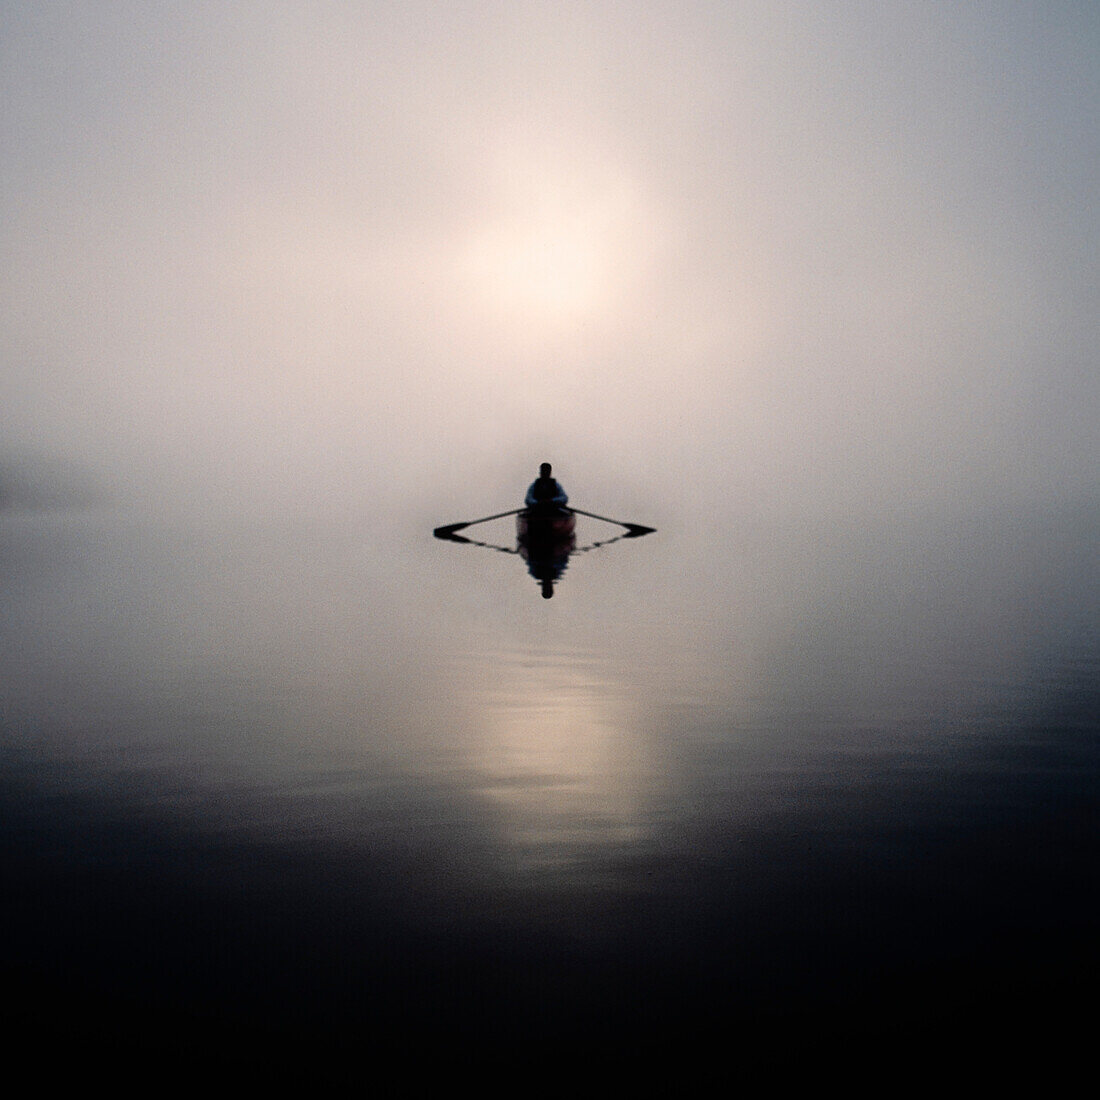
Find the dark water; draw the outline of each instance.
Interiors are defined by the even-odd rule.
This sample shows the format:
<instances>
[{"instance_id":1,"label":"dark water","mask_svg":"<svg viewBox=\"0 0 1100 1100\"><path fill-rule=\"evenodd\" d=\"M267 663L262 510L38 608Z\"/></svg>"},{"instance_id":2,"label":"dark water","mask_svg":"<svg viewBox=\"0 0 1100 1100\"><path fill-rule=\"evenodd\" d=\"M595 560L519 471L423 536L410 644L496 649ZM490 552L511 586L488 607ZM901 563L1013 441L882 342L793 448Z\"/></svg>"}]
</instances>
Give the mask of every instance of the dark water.
<instances>
[{"instance_id":1,"label":"dark water","mask_svg":"<svg viewBox=\"0 0 1100 1100\"><path fill-rule=\"evenodd\" d=\"M70 1051L157 1051L178 1066L246 1052L268 1073L305 1054L320 1069L390 1055L495 1066L526 1058L550 1072L594 1053L632 1070L681 1072L704 1061L808 1071L824 1051L857 1063L889 1048L904 1068L947 1051L1073 1051L1089 1022L1075 998L1097 981L1096 869L1100 855L1096 507L1084 506L972 517L928 516L854 527L837 519L686 532L666 523L656 534L574 555L548 601L519 556L431 539L432 516L165 525L110 512L9 512L3 516L3 942L9 1036L48 1035ZM514 549L511 520L466 533ZM617 533L593 521L577 528L580 544Z\"/></svg>"}]
</instances>

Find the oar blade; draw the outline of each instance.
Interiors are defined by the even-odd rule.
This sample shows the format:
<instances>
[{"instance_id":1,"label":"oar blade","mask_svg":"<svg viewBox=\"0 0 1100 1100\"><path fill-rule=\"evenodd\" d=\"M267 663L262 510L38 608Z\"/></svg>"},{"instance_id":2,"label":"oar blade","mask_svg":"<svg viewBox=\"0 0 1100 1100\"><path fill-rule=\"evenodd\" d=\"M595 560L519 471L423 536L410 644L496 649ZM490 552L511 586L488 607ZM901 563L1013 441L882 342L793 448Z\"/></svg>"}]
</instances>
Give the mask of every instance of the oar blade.
<instances>
[{"instance_id":1,"label":"oar blade","mask_svg":"<svg viewBox=\"0 0 1100 1100\"><path fill-rule=\"evenodd\" d=\"M465 528L471 524L464 522L446 525L435 528L433 534L436 538L452 540L453 541L469 541L464 539L460 539L456 537L456 532Z\"/></svg>"}]
</instances>

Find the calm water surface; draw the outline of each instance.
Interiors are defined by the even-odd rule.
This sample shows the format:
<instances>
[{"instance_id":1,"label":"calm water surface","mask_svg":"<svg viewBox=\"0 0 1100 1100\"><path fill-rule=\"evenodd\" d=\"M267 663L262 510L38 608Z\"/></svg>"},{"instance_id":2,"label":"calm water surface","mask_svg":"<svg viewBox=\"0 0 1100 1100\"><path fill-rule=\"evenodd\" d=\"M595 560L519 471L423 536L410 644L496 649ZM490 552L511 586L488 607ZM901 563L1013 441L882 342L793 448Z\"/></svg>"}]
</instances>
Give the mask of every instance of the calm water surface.
<instances>
[{"instance_id":1,"label":"calm water surface","mask_svg":"<svg viewBox=\"0 0 1100 1100\"><path fill-rule=\"evenodd\" d=\"M70 1032L120 1028L171 1036L291 1036L480 1049L504 1035L543 1035L644 1049L650 1042L737 1032L743 1057L765 1042L828 1042L839 1033L955 1035L962 1020L1031 1031L1076 1026L1066 998L1096 976L1097 585L1095 508L1023 516L927 517L851 532L837 518L690 532L665 524L656 534L575 554L548 601L518 555L431 539L432 516L165 523L119 513L7 513L2 523L6 965L23 1017ZM514 549L511 519L466 533ZM578 541L607 539L615 529L585 520Z\"/></svg>"}]
</instances>

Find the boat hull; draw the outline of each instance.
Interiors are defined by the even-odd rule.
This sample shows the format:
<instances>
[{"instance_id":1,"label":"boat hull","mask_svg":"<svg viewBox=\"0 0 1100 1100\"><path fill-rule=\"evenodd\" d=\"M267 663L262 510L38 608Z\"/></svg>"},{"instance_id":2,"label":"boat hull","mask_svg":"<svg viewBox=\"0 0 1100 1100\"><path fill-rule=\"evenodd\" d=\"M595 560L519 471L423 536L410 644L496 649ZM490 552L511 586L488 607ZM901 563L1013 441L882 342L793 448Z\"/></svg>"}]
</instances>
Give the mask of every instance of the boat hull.
<instances>
[{"instance_id":1,"label":"boat hull","mask_svg":"<svg viewBox=\"0 0 1100 1100\"><path fill-rule=\"evenodd\" d=\"M520 542L525 545L567 543L573 539L576 521L575 515L571 512L543 515L536 513L522 512L517 515L517 536Z\"/></svg>"}]
</instances>

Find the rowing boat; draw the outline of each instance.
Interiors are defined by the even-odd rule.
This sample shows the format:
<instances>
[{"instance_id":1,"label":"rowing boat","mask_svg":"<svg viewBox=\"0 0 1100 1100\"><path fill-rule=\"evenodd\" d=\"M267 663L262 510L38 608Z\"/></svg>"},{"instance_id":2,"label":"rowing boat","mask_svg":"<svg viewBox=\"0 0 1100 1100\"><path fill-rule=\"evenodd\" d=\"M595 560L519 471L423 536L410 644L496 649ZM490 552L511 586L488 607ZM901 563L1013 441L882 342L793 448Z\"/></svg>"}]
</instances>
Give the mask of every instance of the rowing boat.
<instances>
[{"instance_id":1,"label":"rowing boat","mask_svg":"<svg viewBox=\"0 0 1100 1100\"><path fill-rule=\"evenodd\" d=\"M573 538L576 521L575 514L570 511L555 512L546 514L530 511L522 511L517 516L517 536L520 543L528 546L534 544L544 545L549 544L567 543Z\"/></svg>"},{"instance_id":2,"label":"rowing boat","mask_svg":"<svg viewBox=\"0 0 1100 1100\"><path fill-rule=\"evenodd\" d=\"M529 574L540 582L543 598L551 598L554 593L554 584L562 575L570 558L577 550L575 539L576 514L584 515L603 522L624 527L624 533L580 548L585 551L623 539L636 538L654 532L653 528L608 518L578 509L542 505L532 508L516 509L475 520L448 524L435 528L433 533L436 538L480 546L520 556L527 563ZM516 514L517 545L513 548L468 538L457 533L474 525L499 519Z\"/></svg>"}]
</instances>

